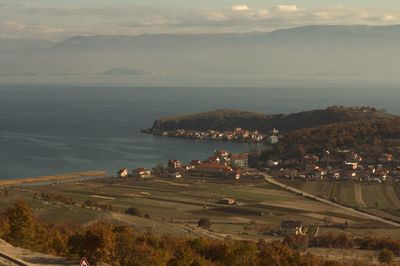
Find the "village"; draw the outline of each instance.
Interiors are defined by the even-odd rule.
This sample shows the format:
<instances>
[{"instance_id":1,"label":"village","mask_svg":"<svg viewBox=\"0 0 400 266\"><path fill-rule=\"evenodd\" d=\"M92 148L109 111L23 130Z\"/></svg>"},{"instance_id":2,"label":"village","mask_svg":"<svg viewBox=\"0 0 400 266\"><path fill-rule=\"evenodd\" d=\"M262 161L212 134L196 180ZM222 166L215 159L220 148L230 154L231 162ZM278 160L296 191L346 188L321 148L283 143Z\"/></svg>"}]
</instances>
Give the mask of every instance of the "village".
<instances>
[{"instance_id":1,"label":"village","mask_svg":"<svg viewBox=\"0 0 400 266\"><path fill-rule=\"evenodd\" d=\"M348 181L350 180L362 182L373 182L382 183L390 181L398 182L400 179L400 161L391 154L387 153L381 154L378 159L367 159L353 150L348 149L343 151L339 149L333 153L325 150L323 155L319 157L315 155L306 155L300 159L274 160L268 160L266 171L276 178L295 179L306 181Z\"/></svg>"},{"instance_id":2,"label":"village","mask_svg":"<svg viewBox=\"0 0 400 266\"><path fill-rule=\"evenodd\" d=\"M143 168L143 167L135 169L130 172L127 168L123 168L118 171L118 176L122 178L128 177L130 176L145 179L155 176L178 179L184 176L212 177L221 178L227 178L239 180L242 175L248 174L249 166L249 153L236 154L223 150L218 150L210 157L203 161L197 160L192 160L189 164L185 164L178 160L172 159L168 161L167 167L162 166L158 166L152 169L153 170Z\"/></svg>"},{"instance_id":3,"label":"village","mask_svg":"<svg viewBox=\"0 0 400 266\"><path fill-rule=\"evenodd\" d=\"M264 134L258 131L251 131L240 128L235 128L234 130L228 131L208 130L204 131L188 130L182 129L166 131L160 130L152 130L151 133L155 135L171 137L184 138L204 140L218 140L239 142L256 143L261 143L274 144L279 141L279 136L278 138L279 131L275 129L271 130L268 134Z\"/></svg>"},{"instance_id":4,"label":"village","mask_svg":"<svg viewBox=\"0 0 400 266\"><path fill-rule=\"evenodd\" d=\"M345 181L350 180L362 182L373 182L382 183L390 181L398 182L400 179L400 160L393 155L388 153L384 153L376 160L366 159L355 151L350 149L344 150L338 150L334 152L324 151L323 155L319 157L316 155L308 154L298 159L274 160L258 161L247 153L237 154L222 150L215 151L213 155L202 161L198 160L193 160L186 164L178 160L172 159L168 161L167 167L156 167L152 169L139 168L135 169L130 172L127 168L123 168L118 171L118 177L124 177L133 176L142 179L150 178L152 175L156 175L167 178L181 178L184 176L197 176L223 178L229 178L238 180L242 177L251 176L250 172L254 173L258 171L269 174L275 178L294 179L305 181Z\"/></svg>"}]
</instances>

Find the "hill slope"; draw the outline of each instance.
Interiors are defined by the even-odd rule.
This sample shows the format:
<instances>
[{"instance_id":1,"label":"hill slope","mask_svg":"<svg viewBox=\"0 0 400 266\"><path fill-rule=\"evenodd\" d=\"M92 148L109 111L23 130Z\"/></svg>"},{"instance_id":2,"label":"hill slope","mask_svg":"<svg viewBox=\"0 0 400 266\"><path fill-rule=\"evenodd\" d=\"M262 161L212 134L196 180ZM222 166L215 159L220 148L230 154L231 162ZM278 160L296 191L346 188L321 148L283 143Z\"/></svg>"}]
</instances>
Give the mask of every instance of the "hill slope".
<instances>
[{"instance_id":1,"label":"hill slope","mask_svg":"<svg viewBox=\"0 0 400 266\"><path fill-rule=\"evenodd\" d=\"M309 128L322 125L353 121L384 119L393 118L394 116L377 110L373 108L362 107L358 108L330 107L322 110L307 111L291 114L278 114L270 115L243 111L235 110L220 110L202 113L177 116L172 116L164 117L154 121L151 130L175 130L179 129L192 130L219 130L223 131L227 130L231 130L238 127L249 130L257 130L262 132L266 132L274 128L276 128L283 132L289 131L302 128Z\"/></svg>"}]
</instances>

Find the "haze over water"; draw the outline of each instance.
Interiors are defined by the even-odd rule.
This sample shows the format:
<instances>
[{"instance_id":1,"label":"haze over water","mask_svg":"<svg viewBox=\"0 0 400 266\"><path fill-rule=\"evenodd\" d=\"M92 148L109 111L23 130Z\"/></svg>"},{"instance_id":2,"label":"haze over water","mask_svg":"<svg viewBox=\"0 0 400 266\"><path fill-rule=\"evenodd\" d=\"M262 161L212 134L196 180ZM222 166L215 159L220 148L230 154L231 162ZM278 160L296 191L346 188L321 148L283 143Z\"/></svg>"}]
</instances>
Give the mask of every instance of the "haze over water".
<instances>
[{"instance_id":1,"label":"haze over water","mask_svg":"<svg viewBox=\"0 0 400 266\"><path fill-rule=\"evenodd\" d=\"M121 167L135 168L141 166L150 167L160 163L166 163L168 159L179 159L186 162L195 159L204 159L216 149L226 149L233 152L242 152L255 148L247 144L205 141L198 141L159 137L141 134L140 129L147 128L152 125L153 120L165 115L191 113L225 108L246 110L267 113L286 113L323 108L332 105L345 105L349 106L368 105L386 109L389 113L400 114L400 107L398 101L400 94L397 88L378 88L373 86L365 87L354 85L350 87L323 87L308 88L291 83L291 87L237 88L196 88L184 87L176 88L154 87L87 87L6 85L0 86L0 178L28 177L60 173L90 170L107 170L111 174Z\"/></svg>"}]
</instances>

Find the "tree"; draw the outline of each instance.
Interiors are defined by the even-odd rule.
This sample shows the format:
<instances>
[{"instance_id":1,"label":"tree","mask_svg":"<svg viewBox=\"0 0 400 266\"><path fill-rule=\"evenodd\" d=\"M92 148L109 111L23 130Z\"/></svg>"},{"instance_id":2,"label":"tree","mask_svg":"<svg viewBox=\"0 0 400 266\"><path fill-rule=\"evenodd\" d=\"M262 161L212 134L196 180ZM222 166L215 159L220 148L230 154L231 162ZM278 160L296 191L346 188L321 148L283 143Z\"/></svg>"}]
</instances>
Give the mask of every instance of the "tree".
<instances>
[{"instance_id":1,"label":"tree","mask_svg":"<svg viewBox=\"0 0 400 266\"><path fill-rule=\"evenodd\" d=\"M113 227L110 225L103 222L97 222L99 223L92 224L86 231L82 232L78 232L70 237L68 242L71 249L71 253L77 254L81 257L87 257L90 262L94 264L105 262L106 263L110 263L114 261L116 252L116 237L113 231Z\"/></svg>"},{"instance_id":2,"label":"tree","mask_svg":"<svg viewBox=\"0 0 400 266\"><path fill-rule=\"evenodd\" d=\"M36 220L32 210L26 202L19 199L11 208L7 209L5 214L9 225L9 232L5 235L5 239L14 245L21 247L27 248L31 247L35 239L35 230Z\"/></svg>"},{"instance_id":3,"label":"tree","mask_svg":"<svg viewBox=\"0 0 400 266\"><path fill-rule=\"evenodd\" d=\"M154 174L160 175L164 174L166 170L163 164L158 164L157 166L152 169Z\"/></svg>"},{"instance_id":4,"label":"tree","mask_svg":"<svg viewBox=\"0 0 400 266\"><path fill-rule=\"evenodd\" d=\"M306 152L305 147L302 145L299 145L295 146L293 153L293 155L297 158L301 158L305 156Z\"/></svg>"},{"instance_id":5,"label":"tree","mask_svg":"<svg viewBox=\"0 0 400 266\"><path fill-rule=\"evenodd\" d=\"M255 242L249 241L232 241L229 245L222 259L223 265L237 265L250 266L254 266L258 265L257 250L257 246Z\"/></svg>"},{"instance_id":6,"label":"tree","mask_svg":"<svg viewBox=\"0 0 400 266\"><path fill-rule=\"evenodd\" d=\"M142 216L141 211L137 208L133 207L129 207L126 211L125 209L125 213L130 215L135 216L141 217Z\"/></svg>"},{"instance_id":7,"label":"tree","mask_svg":"<svg viewBox=\"0 0 400 266\"><path fill-rule=\"evenodd\" d=\"M211 227L211 223L209 219L207 218L201 218L198 222L198 227L205 229L209 229Z\"/></svg>"},{"instance_id":8,"label":"tree","mask_svg":"<svg viewBox=\"0 0 400 266\"><path fill-rule=\"evenodd\" d=\"M386 248L385 248L379 252L378 258L379 262L384 263L388 263L392 261L394 257L394 255L392 251Z\"/></svg>"},{"instance_id":9,"label":"tree","mask_svg":"<svg viewBox=\"0 0 400 266\"><path fill-rule=\"evenodd\" d=\"M210 263L205 259L201 257L191 250L187 248L180 248L174 253L174 257L170 260L168 261L167 266L203 266L210 265Z\"/></svg>"}]
</instances>

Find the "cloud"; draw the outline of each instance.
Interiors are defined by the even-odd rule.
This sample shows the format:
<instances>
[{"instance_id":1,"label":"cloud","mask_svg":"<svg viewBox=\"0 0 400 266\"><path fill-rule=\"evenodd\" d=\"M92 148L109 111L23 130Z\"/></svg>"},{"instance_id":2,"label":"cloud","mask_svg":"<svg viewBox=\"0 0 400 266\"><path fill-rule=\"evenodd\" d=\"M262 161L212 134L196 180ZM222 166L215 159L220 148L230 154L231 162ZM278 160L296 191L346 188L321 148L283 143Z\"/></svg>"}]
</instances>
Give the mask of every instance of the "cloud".
<instances>
[{"instance_id":1,"label":"cloud","mask_svg":"<svg viewBox=\"0 0 400 266\"><path fill-rule=\"evenodd\" d=\"M233 5L235 6L231 6L229 9L232 11L237 12L250 11L250 8L246 5Z\"/></svg>"},{"instance_id":2,"label":"cloud","mask_svg":"<svg viewBox=\"0 0 400 266\"><path fill-rule=\"evenodd\" d=\"M204 15L205 19L209 21L213 21L216 22L225 21L229 20L229 17L225 14L221 12L205 12Z\"/></svg>"},{"instance_id":3,"label":"cloud","mask_svg":"<svg viewBox=\"0 0 400 266\"><path fill-rule=\"evenodd\" d=\"M255 17L260 18L266 18L270 16L270 13L268 9L262 9L258 10L255 14Z\"/></svg>"},{"instance_id":4,"label":"cloud","mask_svg":"<svg viewBox=\"0 0 400 266\"><path fill-rule=\"evenodd\" d=\"M318 12L314 12L313 15L314 16L319 19L326 20L331 20L335 18L337 16L334 13L326 11L316 11Z\"/></svg>"},{"instance_id":5,"label":"cloud","mask_svg":"<svg viewBox=\"0 0 400 266\"><path fill-rule=\"evenodd\" d=\"M160 17L153 17L151 18L145 19L145 20L140 22L140 25L143 26L151 27L158 26L174 26L179 25L183 22L179 20L171 20L166 18Z\"/></svg>"},{"instance_id":6,"label":"cloud","mask_svg":"<svg viewBox=\"0 0 400 266\"><path fill-rule=\"evenodd\" d=\"M383 23L384 22L394 22L398 21L398 17L390 14L386 15L382 18Z\"/></svg>"},{"instance_id":7,"label":"cloud","mask_svg":"<svg viewBox=\"0 0 400 266\"><path fill-rule=\"evenodd\" d=\"M278 11L284 13L291 13L300 11L303 9L299 9L296 5L289 5L283 4L285 5L278 5L277 8Z\"/></svg>"},{"instance_id":8,"label":"cloud","mask_svg":"<svg viewBox=\"0 0 400 266\"><path fill-rule=\"evenodd\" d=\"M121 6L111 3L109 7L90 5L82 7L73 4L66 6L59 6L48 4L29 4L19 9L19 13L9 14L9 10L0 10L0 32L1 36L21 35L34 36L34 34L56 38L67 37L74 35L124 34L128 35L148 33L213 33L230 32L271 31L281 28L308 25L352 25L356 24L375 25L382 25L393 24L400 21L400 10L392 9L371 9L339 5L305 9L293 4L283 4L276 6L250 7L244 4L239 4L224 8L197 9L193 8L189 9L146 7L141 7L133 5Z\"/></svg>"},{"instance_id":9,"label":"cloud","mask_svg":"<svg viewBox=\"0 0 400 266\"><path fill-rule=\"evenodd\" d=\"M28 24L12 20L8 20L6 21L0 22L0 36L6 36L10 38L21 37L27 36L36 38L42 36L46 36L58 33L62 33L66 30L59 28L45 25L33 24Z\"/></svg>"},{"instance_id":10,"label":"cloud","mask_svg":"<svg viewBox=\"0 0 400 266\"><path fill-rule=\"evenodd\" d=\"M20 32L25 31L27 27L23 24L16 21L8 20L10 21L3 21L5 22L1 23L1 27L6 30Z\"/></svg>"}]
</instances>

